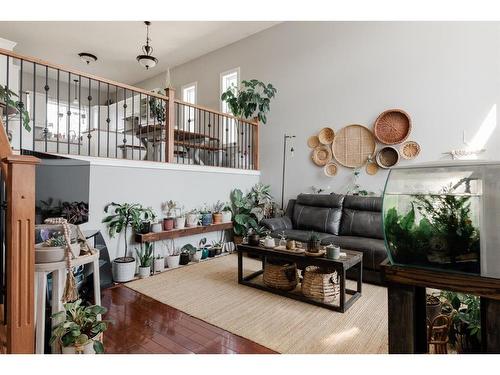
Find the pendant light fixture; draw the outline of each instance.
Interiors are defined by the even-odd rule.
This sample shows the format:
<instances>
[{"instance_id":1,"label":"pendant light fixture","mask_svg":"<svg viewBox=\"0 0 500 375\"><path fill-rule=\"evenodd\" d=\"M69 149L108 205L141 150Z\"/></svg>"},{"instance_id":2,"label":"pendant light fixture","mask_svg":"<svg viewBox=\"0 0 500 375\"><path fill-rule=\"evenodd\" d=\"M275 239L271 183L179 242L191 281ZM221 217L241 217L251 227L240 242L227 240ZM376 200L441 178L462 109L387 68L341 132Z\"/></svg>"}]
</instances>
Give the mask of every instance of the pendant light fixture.
<instances>
[{"instance_id":1,"label":"pendant light fixture","mask_svg":"<svg viewBox=\"0 0 500 375\"><path fill-rule=\"evenodd\" d=\"M95 62L97 61L97 57L90 53L82 52L78 54L78 55L82 61L88 65L93 62Z\"/></svg>"},{"instance_id":2,"label":"pendant light fixture","mask_svg":"<svg viewBox=\"0 0 500 375\"><path fill-rule=\"evenodd\" d=\"M149 44L150 40L149 35L149 27L152 23L148 21L144 21L144 25L145 24L147 29L146 40L146 44L142 46L142 50L143 54L138 55L136 58L139 63L148 70L150 68L151 68L155 67L158 62L158 59L153 56L152 57L153 49Z\"/></svg>"}]
</instances>

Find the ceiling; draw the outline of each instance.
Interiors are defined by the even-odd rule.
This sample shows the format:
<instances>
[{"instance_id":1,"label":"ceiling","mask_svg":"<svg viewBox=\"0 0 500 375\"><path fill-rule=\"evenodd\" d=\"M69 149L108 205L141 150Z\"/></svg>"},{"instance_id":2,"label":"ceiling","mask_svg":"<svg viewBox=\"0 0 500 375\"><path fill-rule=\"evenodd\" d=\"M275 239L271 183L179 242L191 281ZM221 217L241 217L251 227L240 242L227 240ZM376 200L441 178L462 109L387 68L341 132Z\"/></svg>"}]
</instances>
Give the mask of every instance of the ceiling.
<instances>
[{"instance_id":1,"label":"ceiling","mask_svg":"<svg viewBox=\"0 0 500 375\"><path fill-rule=\"evenodd\" d=\"M277 22L259 22L247 21L243 22L221 21L154 21L150 27L151 44L154 49L153 55L160 60L156 67L147 71L136 61L136 56L141 53L141 47L145 43L146 33L145 25L140 21L118 21L98 22L94 21L62 22L10 22L1 21L0 26L0 37L17 42L13 51L124 83L133 84L154 76L165 70L193 59L277 24ZM79 52L88 52L98 56L98 61L88 66L77 57Z\"/></svg>"}]
</instances>

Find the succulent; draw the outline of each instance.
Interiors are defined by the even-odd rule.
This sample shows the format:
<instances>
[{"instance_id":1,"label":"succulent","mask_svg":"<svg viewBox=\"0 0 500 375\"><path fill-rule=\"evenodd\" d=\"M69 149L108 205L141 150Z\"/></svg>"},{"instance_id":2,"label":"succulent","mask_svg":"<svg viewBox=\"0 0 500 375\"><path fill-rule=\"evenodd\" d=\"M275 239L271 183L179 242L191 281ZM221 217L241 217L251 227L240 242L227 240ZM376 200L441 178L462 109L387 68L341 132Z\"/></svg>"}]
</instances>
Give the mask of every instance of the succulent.
<instances>
[{"instance_id":1,"label":"succulent","mask_svg":"<svg viewBox=\"0 0 500 375\"><path fill-rule=\"evenodd\" d=\"M63 235L59 234L57 234L57 235L48 239L43 242L44 246L49 247L65 247L66 245L66 241Z\"/></svg>"}]
</instances>

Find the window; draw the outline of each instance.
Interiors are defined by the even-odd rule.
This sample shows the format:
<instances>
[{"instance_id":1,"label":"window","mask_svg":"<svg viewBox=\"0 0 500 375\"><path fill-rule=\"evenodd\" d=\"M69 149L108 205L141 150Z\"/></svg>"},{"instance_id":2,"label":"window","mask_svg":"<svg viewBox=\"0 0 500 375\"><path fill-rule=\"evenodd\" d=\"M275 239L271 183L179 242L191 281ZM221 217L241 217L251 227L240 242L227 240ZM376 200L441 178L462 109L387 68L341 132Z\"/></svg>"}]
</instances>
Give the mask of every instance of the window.
<instances>
[{"instance_id":1,"label":"window","mask_svg":"<svg viewBox=\"0 0 500 375\"><path fill-rule=\"evenodd\" d=\"M236 68L225 72L221 73L220 78L220 82L221 94L229 88L233 86L236 90L239 86L240 69ZM224 144L236 142L236 122L232 119L226 119L222 121L225 128L223 135L223 142ZM221 112L231 114L230 108L226 102L221 100Z\"/></svg>"},{"instance_id":2,"label":"window","mask_svg":"<svg viewBox=\"0 0 500 375\"><path fill-rule=\"evenodd\" d=\"M58 106L56 101L49 99L47 107L48 129L54 134L58 133L59 135L67 137L68 135L68 118L67 114L68 108L67 102L59 101L59 113L57 112ZM69 137L76 137L84 131L88 131L87 120L88 115L87 113L87 109L82 106L78 107L78 105L71 104L70 107L71 116L69 118L70 122L69 127ZM57 119L59 116L59 129L57 129Z\"/></svg>"},{"instance_id":3,"label":"window","mask_svg":"<svg viewBox=\"0 0 500 375\"><path fill-rule=\"evenodd\" d=\"M197 83L195 82L190 84L182 86L182 100L187 103L196 104ZM184 106L184 123L183 128L184 130L193 131L195 130L195 112L194 108L188 106Z\"/></svg>"}]
</instances>

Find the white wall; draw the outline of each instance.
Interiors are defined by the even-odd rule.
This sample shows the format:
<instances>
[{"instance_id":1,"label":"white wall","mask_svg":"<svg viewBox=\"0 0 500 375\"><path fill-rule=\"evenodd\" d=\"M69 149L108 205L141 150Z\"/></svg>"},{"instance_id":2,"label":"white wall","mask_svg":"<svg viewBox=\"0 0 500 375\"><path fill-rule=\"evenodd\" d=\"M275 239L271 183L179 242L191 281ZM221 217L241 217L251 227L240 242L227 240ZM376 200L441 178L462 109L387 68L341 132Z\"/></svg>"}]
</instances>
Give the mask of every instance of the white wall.
<instances>
[{"instance_id":1,"label":"white wall","mask_svg":"<svg viewBox=\"0 0 500 375\"><path fill-rule=\"evenodd\" d=\"M329 186L335 191L344 191L351 178L351 171L343 167L334 178L327 178L321 169L312 164L306 139L326 125L338 130L346 125L356 123L371 127L378 114L388 108L403 108L412 116L414 128L410 138L419 142L422 148L421 156L413 162L436 160L443 157L442 152L462 147L462 130L470 140L477 134L476 144L481 144L480 139L484 135L488 152L482 156L489 159L500 159L500 139L496 113L500 91L500 22L286 22L175 68L172 71L172 80L178 91L185 83L197 81L199 104L219 109L219 73L239 65L243 79L257 78L265 82L272 82L278 90L266 125L261 126L261 159L262 181L271 184L276 198L280 196L282 149L282 140L284 132L296 135L294 159L290 159L290 167L286 185L288 198L309 189L311 185L324 187ZM381 171L375 176L367 176L363 171L360 180L361 187L377 192L382 191L386 173ZM156 77L138 84L145 88L162 87L164 72Z\"/></svg>"},{"instance_id":2,"label":"white wall","mask_svg":"<svg viewBox=\"0 0 500 375\"><path fill-rule=\"evenodd\" d=\"M43 161L51 166L37 169L37 197L45 198L66 194L75 187L71 185L77 178L66 174L68 170L84 175L79 181L84 185L89 184L89 222L82 225L82 229L100 229L104 235L111 259L124 254L123 233L113 239L108 236L105 225L101 223L104 216L104 206L111 202L124 203L140 203L145 207L151 207L162 219L161 203L171 199L178 202L188 210L202 207L204 203L212 205L218 201L229 201L229 194L233 189L238 188L245 192L259 181L259 173L254 171L245 171L232 169L200 166L189 166L161 163L97 158L79 157L84 163L80 162L80 166L75 165L75 161L62 159ZM205 235L191 236L175 240L176 248L188 243L196 245L201 237L206 237L209 243L217 238L218 233L209 233ZM138 245L133 243L131 230L129 230L129 248L131 252ZM62 200L82 200L81 196L64 195ZM156 250L165 244L159 242ZM69 162L73 167L67 168ZM55 183L47 182L48 178ZM85 175L90 176L85 180Z\"/></svg>"}]
</instances>

